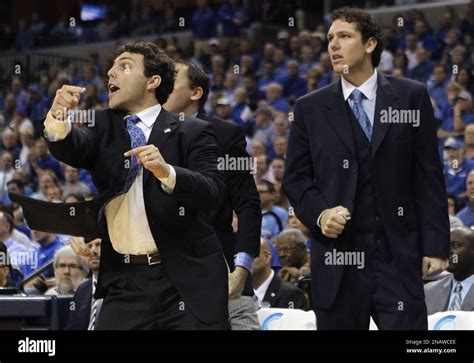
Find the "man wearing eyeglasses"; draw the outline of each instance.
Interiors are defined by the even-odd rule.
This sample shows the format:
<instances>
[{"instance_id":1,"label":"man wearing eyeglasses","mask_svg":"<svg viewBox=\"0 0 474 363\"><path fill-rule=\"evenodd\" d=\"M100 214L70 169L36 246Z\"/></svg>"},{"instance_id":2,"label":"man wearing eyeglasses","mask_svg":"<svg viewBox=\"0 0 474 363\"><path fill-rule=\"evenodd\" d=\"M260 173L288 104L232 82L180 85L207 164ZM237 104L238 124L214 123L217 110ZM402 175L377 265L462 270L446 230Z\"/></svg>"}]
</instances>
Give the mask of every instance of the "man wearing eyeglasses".
<instances>
[{"instance_id":1,"label":"man wearing eyeglasses","mask_svg":"<svg viewBox=\"0 0 474 363\"><path fill-rule=\"evenodd\" d=\"M89 268L85 260L74 252L70 246L65 246L58 250L55 255L54 266L54 273L56 286L50 288L44 295L52 296L72 295L81 282L85 279L89 272Z\"/></svg>"}]
</instances>

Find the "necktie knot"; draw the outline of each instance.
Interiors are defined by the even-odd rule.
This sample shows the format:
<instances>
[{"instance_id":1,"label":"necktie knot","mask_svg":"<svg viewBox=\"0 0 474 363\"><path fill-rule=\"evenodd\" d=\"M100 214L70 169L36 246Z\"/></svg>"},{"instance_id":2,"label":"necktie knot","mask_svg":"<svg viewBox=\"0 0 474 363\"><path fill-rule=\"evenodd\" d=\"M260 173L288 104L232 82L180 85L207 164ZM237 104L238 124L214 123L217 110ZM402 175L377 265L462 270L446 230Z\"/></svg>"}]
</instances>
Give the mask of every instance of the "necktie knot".
<instances>
[{"instance_id":1,"label":"necktie knot","mask_svg":"<svg viewBox=\"0 0 474 363\"><path fill-rule=\"evenodd\" d=\"M127 124L128 127L130 124L135 125L140 121L140 118L136 115L129 115L124 118Z\"/></svg>"},{"instance_id":2,"label":"necktie knot","mask_svg":"<svg viewBox=\"0 0 474 363\"><path fill-rule=\"evenodd\" d=\"M355 103L359 104L364 96L364 95L358 88L354 89L350 96L350 97Z\"/></svg>"},{"instance_id":3,"label":"necktie knot","mask_svg":"<svg viewBox=\"0 0 474 363\"><path fill-rule=\"evenodd\" d=\"M461 292L462 290L462 286L460 282L458 282L455 287L454 292L457 293Z\"/></svg>"}]
</instances>

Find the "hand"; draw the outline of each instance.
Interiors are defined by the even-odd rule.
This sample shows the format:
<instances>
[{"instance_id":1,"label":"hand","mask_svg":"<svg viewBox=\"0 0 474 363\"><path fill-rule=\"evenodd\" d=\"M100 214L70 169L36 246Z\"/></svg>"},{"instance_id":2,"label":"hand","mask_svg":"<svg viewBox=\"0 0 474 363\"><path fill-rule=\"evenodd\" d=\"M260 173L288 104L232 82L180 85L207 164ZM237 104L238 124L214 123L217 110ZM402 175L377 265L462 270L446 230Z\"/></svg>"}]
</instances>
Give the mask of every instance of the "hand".
<instances>
[{"instance_id":1,"label":"hand","mask_svg":"<svg viewBox=\"0 0 474 363\"><path fill-rule=\"evenodd\" d=\"M154 174L156 178L167 178L171 172L169 167L163 158L159 150L156 146L152 145L145 145L128 151L123 155L126 157L133 156L137 156L137 162L143 164L144 168L148 170Z\"/></svg>"},{"instance_id":2,"label":"hand","mask_svg":"<svg viewBox=\"0 0 474 363\"><path fill-rule=\"evenodd\" d=\"M239 298L242 294L245 284L246 279L249 272L243 267L237 266L233 272L229 273L228 277L229 291L229 299L235 299Z\"/></svg>"},{"instance_id":3,"label":"hand","mask_svg":"<svg viewBox=\"0 0 474 363\"><path fill-rule=\"evenodd\" d=\"M70 241L70 246L77 255L86 258L90 257L91 253L89 249L88 249L86 245L83 237L72 237Z\"/></svg>"},{"instance_id":4,"label":"hand","mask_svg":"<svg viewBox=\"0 0 474 363\"><path fill-rule=\"evenodd\" d=\"M322 215L320 220L321 230L324 236L331 238L337 238L341 234L348 219L350 219L350 213L348 209L342 206L338 206L333 208L325 210Z\"/></svg>"},{"instance_id":5,"label":"hand","mask_svg":"<svg viewBox=\"0 0 474 363\"><path fill-rule=\"evenodd\" d=\"M56 95L53 101L50 111L49 111L54 118L62 121L66 120L68 111L74 109L77 105L80 99L80 95L86 91L86 88L68 85L63 85L62 88L56 91Z\"/></svg>"},{"instance_id":6,"label":"hand","mask_svg":"<svg viewBox=\"0 0 474 363\"><path fill-rule=\"evenodd\" d=\"M460 114L463 109L462 104L461 102L456 102L453 108L454 114Z\"/></svg>"},{"instance_id":7,"label":"hand","mask_svg":"<svg viewBox=\"0 0 474 363\"><path fill-rule=\"evenodd\" d=\"M300 277L300 271L298 268L294 267L283 267L280 271L280 278L285 281L293 283L293 282L297 281Z\"/></svg>"},{"instance_id":8,"label":"hand","mask_svg":"<svg viewBox=\"0 0 474 363\"><path fill-rule=\"evenodd\" d=\"M447 260L441 258L424 256L423 258L422 267L422 276L423 278L433 276L438 274L445 270L447 266L448 262Z\"/></svg>"}]
</instances>

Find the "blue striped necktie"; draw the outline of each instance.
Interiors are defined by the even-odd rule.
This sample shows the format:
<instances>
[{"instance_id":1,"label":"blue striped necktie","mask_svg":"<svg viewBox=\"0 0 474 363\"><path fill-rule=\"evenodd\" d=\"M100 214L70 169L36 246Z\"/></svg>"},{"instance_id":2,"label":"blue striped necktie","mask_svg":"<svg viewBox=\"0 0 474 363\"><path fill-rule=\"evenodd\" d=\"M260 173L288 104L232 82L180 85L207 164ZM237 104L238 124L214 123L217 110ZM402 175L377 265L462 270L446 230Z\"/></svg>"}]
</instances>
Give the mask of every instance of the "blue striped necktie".
<instances>
[{"instance_id":1,"label":"blue striped necktie","mask_svg":"<svg viewBox=\"0 0 474 363\"><path fill-rule=\"evenodd\" d=\"M131 139L131 149L146 145L146 140L144 132L137 126L137 122L141 121L139 117L135 115L126 116L124 120L126 121L126 127ZM142 165L138 164L136 156L131 156L130 168L126 178L126 182L122 192L127 192L130 188L134 181Z\"/></svg>"},{"instance_id":2,"label":"blue striped necktie","mask_svg":"<svg viewBox=\"0 0 474 363\"><path fill-rule=\"evenodd\" d=\"M358 89L354 89L349 97L353 102L351 107L362 129L369 140L371 140L372 130L373 129L369 119L363 108L362 103L362 99L364 96L362 92Z\"/></svg>"}]
</instances>

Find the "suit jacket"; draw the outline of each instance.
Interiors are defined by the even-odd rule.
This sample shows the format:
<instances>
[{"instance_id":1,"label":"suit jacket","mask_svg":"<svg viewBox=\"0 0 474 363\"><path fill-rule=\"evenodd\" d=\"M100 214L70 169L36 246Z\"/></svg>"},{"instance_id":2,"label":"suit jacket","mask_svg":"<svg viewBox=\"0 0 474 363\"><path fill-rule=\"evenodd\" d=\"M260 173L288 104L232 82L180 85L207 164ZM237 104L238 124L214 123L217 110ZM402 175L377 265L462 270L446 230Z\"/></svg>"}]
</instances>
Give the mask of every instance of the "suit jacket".
<instances>
[{"instance_id":1,"label":"suit jacket","mask_svg":"<svg viewBox=\"0 0 474 363\"><path fill-rule=\"evenodd\" d=\"M438 312L447 311L452 289L453 277L454 276L450 275L440 280L426 284L424 288L425 292L425 299L428 315L430 315ZM462 311L474 311L474 286L472 286L462 301L461 308Z\"/></svg>"},{"instance_id":2,"label":"suit jacket","mask_svg":"<svg viewBox=\"0 0 474 363\"><path fill-rule=\"evenodd\" d=\"M437 149L436 130L432 107L425 87L420 83L402 78L385 77L379 73L371 148L377 205L391 251L403 282L411 294L419 299L424 297L422 285L420 281L422 256L435 256L447 258L449 251L449 223L447 209L446 192L441 163ZM297 216L310 229L312 240L311 262L313 279L312 290L314 305L322 309L329 308L335 300L339 288L344 266L324 266L325 253L335 249L339 251L347 249L350 235L344 233L336 239L326 238L315 224L323 209L342 205L353 211L358 175L357 158L351 124L343 96L341 82L339 81L301 97L296 103L290 134L283 188ZM384 123L380 121L381 110L420 110L419 127L413 127L411 123L397 124ZM346 230L350 231L350 223Z\"/></svg>"},{"instance_id":3,"label":"suit jacket","mask_svg":"<svg viewBox=\"0 0 474 363\"><path fill-rule=\"evenodd\" d=\"M282 280L281 279L276 272L268 287L263 300L264 302L268 302L272 308L289 308L305 310L305 311L309 310L309 306L303 291L290 283Z\"/></svg>"},{"instance_id":4,"label":"suit jacket","mask_svg":"<svg viewBox=\"0 0 474 363\"><path fill-rule=\"evenodd\" d=\"M176 185L171 195L164 192L158 179L147 170L143 169L143 185L145 209L152 235L161 254L163 266L186 305L198 319L206 323L213 323L227 319L228 313L227 302L228 296L227 269L221 246L212 226L212 211L220 205L220 198L225 188L222 175L217 169L217 156L216 137L209 123L193 118L186 118L185 122L180 122L178 116L162 109L153 126L148 143L157 146L166 162L173 166L176 171ZM42 223L49 231L67 234L72 230L80 230L83 226L89 233L102 238L100 273L95 298L104 297L105 292L101 283L103 271L110 270L121 262L121 257L112 247L108 234L104 209L107 202L119 194L124 185L128 171L123 154L131 148L130 137L126 129L122 112L108 109L96 111L94 127L73 128L70 134L62 141L48 142L50 151L56 158L72 166L89 170L100 195L95 201L70 205L56 205L49 203L36 204L36 218L52 217ZM70 215L55 215L58 209L75 207L73 219ZM25 212L28 224L38 223L29 219ZM28 207L28 203L22 203L23 208Z\"/></svg>"},{"instance_id":5,"label":"suit jacket","mask_svg":"<svg viewBox=\"0 0 474 363\"><path fill-rule=\"evenodd\" d=\"M260 199L256 187L255 182L250 170L230 170L229 165L224 171L225 182L227 187L222 199L222 203L213 220L213 224L224 251L230 270L234 271L234 255L240 252L244 252L255 257L259 255L260 245L261 217ZM251 158L246 151L246 144L245 135L237 124L200 113L197 117L210 122L217 136L217 143L218 157L225 161L227 157L236 158ZM244 288L243 294L249 296L254 294L250 272ZM233 211L238 215L238 234L233 233L232 225Z\"/></svg>"},{"instance_id":6,"label":"suit jacket","mask_svg":"<svg viewBox=\"0 0 474 363\"><path fill-rule=\"evenodd\" d=\"M91 307L92 293L92 283L93 279L89 278L79 285L75 292L73 300L74 304L74 310L71 310L68 323L65 330L87 330L89 324L90 318Z\"/></svg>"}]
</instances>

